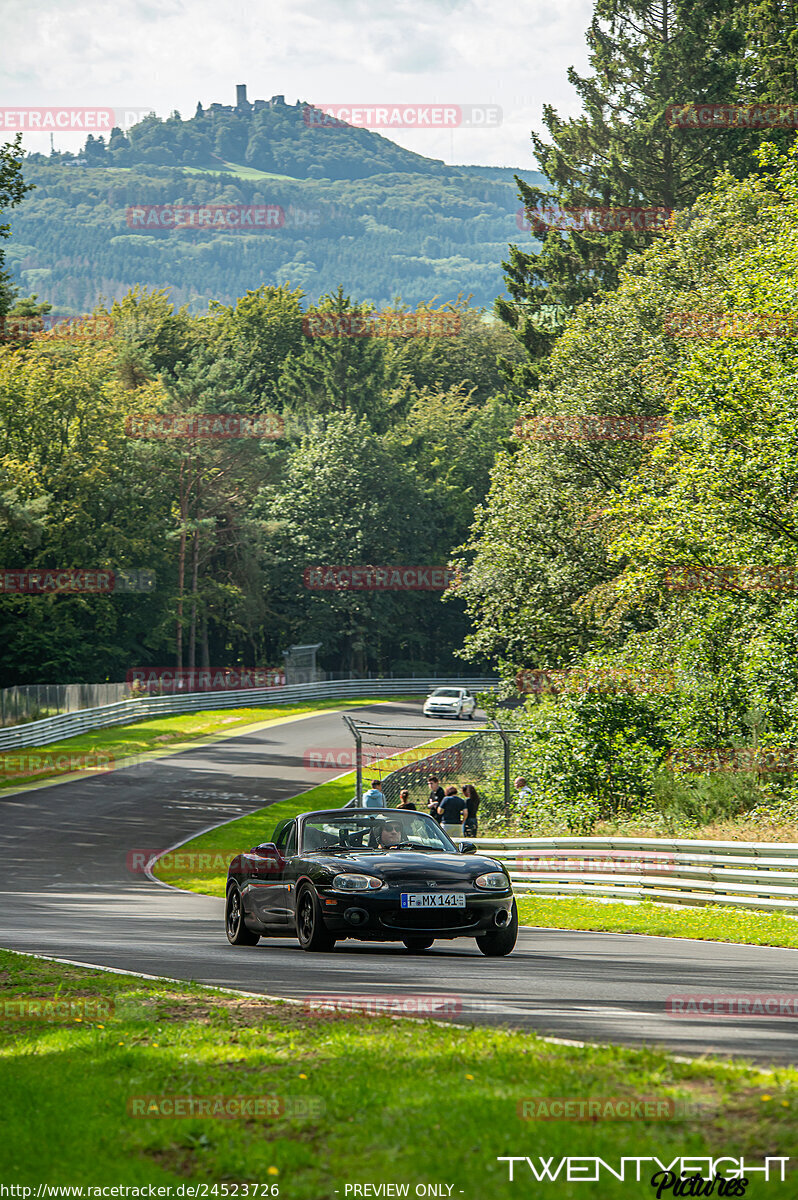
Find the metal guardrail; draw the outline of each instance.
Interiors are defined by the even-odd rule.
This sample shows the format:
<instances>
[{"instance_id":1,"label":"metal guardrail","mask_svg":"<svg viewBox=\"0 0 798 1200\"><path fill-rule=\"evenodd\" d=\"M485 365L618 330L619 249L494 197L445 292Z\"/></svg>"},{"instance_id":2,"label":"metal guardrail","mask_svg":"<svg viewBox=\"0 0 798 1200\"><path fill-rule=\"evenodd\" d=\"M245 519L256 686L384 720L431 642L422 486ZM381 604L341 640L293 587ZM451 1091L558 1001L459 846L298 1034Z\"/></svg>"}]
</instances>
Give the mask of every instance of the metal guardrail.
<instances>
[{"instance_id":1,"label":"metal guardrail","mask_svg":"<svg viewBox=\"0 0 798 1200\"><path fill-rule=\"evenodd\" d=\"M134 698L107 705L64 714L0 730L0 751L42 746L92 730L142 720L152 716L218 709L280 705L298 701L379 697L383 695L424 695L439 686L459 686L474 690L492 690L499 684L496 679L475 677L463 678L433 678L344 680L209 693L201 692L167 696Z\"/></svg>"},{"instance_id":2,"label":"metal guardrail","mask_svg":"<svg viewBox=\"0 0 798 1200\"><path fill-rule=\"evenodd\" d=\"M646 899L672 904L696 905L717 904L750 909L798 911L798 843L755 843L708 841L687 839L570 837L556 838L478 838L472 839L481 850L507 865L515 892L559 897L577 895L636 901Z\"/></svg>"}]
</instances>

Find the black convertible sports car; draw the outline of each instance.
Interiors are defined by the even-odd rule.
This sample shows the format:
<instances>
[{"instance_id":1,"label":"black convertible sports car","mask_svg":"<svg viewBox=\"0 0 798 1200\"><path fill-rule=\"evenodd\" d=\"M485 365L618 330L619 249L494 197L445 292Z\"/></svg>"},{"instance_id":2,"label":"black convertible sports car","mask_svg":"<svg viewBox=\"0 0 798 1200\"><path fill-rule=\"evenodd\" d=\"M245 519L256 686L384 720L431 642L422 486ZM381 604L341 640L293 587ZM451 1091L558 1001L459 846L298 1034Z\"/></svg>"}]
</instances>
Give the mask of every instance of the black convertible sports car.
<instances>
[{"instance_id":1,"label":"black convertible sports car","mask_svg":"<svg viewBox=\"0 0 798 1200\"><path fill-rule=\"evenodd\" d=\"M509 954L516 943L518 919L509 876L499 861L477 855L473 843L459 842L459 849L429 815L413 811L357 808L310 812L279 823L271 841L233 858L228 871L225 924L228 940L234 945L255 945L261 936L296 936L305 951L330 951L338 939L401 941L411 951L427 950L435 940L474 937L483 955L498 956Z\"/></svg>"}]
</instances>

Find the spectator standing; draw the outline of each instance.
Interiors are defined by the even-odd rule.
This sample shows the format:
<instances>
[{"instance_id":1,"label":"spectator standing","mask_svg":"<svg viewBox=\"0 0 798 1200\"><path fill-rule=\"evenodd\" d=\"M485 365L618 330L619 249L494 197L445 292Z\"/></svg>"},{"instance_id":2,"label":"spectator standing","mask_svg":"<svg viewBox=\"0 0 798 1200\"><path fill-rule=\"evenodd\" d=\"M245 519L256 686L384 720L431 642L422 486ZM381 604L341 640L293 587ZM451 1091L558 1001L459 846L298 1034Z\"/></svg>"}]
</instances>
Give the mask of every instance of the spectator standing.
<instances>
[{"instance_id":1,"label":"spectator standing","mask_svg":"<svg viewBox=\"0 0 798 1200\"><path fill-rule=\"evenodd\" d=\"M409 799L409 789L403 789L400 791L398 808L407 809L416 811L416 806Z\"/></svg>"},{"instance_id":2,"label":"spectator standing","mask_svg":"<svg viewBox=\"0 0 798 1200\"><path fill-rule=\"evenodd\" d=\"M463 794L467 802L467 817L464 822L463 829L464 836L469 837L477 836L478 832L477 813L480 802L480 798L476 789L473 784L467 784L463 786Z\"/></svg>"},{"instance_id":3,"label":"spectator standing","mask_svg":"<svg viewBox=\"0 0 798 1200\"><path fill-rule=\"evenodd\" d=\"M445 794L443 788L440 784L438 777L432 775L428 777L428 784L430 793L428 803L430 815L440 824L441 818L439 814L439 806L442 802Z\"/></svg>"},{"instance_id":4,"label":"spectator standing","mask_svg":"<svg viewBox=\"0 0 798 1200\"><path fill-rule=\"evenodd\" d=\"M383 808L387 807L387 802L382 790L381 780L371 780L371 787L363 796L363 806L367 808Z\"/></svg>"},{"instance_id":5,"label":"spectator standing","mask_svg":"<svg viewBox=\"0 0 798 1200\"><path fill-rule=\"evenodd\" d=\"M438 809L441 819L441 827L452 839L461 838L463 833L463 822L468 816L467 801L459 795L456 786L450 785L445 790L444 797Z\"/></svg>"},{"instance_id":6,"label":"spectator standing","mask_svg":"<svg viewBox=\"0 0 798 1200\"><path fill-rule=\"evenodd\" d=\"M519 807L526 807L533 798L533 794L531 789L528 785L525 777L517 777L514 782L517 793L517 802Z\"/></svg>"}]
</instances>

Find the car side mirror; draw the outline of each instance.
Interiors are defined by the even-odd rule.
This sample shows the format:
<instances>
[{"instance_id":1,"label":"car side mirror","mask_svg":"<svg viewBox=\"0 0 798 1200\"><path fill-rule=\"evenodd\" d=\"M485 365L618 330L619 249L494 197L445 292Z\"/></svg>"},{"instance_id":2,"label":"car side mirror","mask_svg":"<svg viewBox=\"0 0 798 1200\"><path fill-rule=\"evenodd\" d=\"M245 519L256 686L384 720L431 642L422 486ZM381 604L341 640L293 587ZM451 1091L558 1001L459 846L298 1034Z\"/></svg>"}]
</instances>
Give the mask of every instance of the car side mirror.
<instances>
[{"instance_id":1,"label":"car side mirror","mask_svg":"<svg viewBox=\"0 0 798 1200\"><path fill-rule=\"evenodd\" d=\"M283 856L277 847L275 843L270 842L261 844L251 850L250 853L266 858L281 860Z\"/></svg>"},{"instance_id":2,"label":"car side mirror","mask_svg":"<svg viewBox=\"0 0 798 1200\"><path fill-rule=\"evenodd\" d=\"M476 845L470 841L458 841L458 849L461 854L474 854L478 851Z\"/></svg>"}]
</instances>

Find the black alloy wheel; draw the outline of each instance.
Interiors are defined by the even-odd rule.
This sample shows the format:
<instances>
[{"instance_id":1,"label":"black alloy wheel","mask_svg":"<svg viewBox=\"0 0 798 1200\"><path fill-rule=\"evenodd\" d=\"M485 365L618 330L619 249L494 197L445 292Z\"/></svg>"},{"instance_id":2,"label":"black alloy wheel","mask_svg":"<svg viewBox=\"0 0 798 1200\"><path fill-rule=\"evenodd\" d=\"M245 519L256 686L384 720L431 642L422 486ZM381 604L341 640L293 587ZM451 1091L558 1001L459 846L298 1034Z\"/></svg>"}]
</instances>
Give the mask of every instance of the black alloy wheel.
<instances>
[{"instance_id":1,"label":"black alloy wheel","mask_svg":"<svg viewBox=\"0 0 798 1200\"><path fill-rule=\"evenodd\" d=\"M256 945L260 939L260 935L250 930L246 925L244 920L242 900L240 890L236 884L232 884L228 890L227 895L225 913L225 927L228 940L232 945L239 946L245 945L250 946Z\"/></svg>"},{"instance_id":2,"label":"black alloy wheel","mask_svg":"<svg viewBox=\"0 0 798 1200\"><path fill-rule=\"evenodd\" d=\"M477 945L482 954L489 957L505 956L513 950L517 941L518 927L518 917L516 904L513 900L512 914L510 921L502 927L498 927L486 934L476 938Z\"/></svg>"},{"instance_id":3,"label":"black alloy wheel","mask_svg":"<svg viewBox=\"0 0 798 1200\"><path fill-rule=\"evenodd\" d=\"M324 926L319 902L314 890L309 886L305 886L297 899L296 920L297 936L302 950L310 952L333 950L336 940Z\"/></svg>"}]
</instances>

